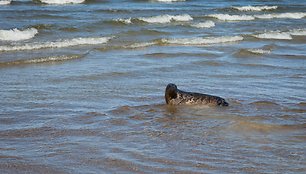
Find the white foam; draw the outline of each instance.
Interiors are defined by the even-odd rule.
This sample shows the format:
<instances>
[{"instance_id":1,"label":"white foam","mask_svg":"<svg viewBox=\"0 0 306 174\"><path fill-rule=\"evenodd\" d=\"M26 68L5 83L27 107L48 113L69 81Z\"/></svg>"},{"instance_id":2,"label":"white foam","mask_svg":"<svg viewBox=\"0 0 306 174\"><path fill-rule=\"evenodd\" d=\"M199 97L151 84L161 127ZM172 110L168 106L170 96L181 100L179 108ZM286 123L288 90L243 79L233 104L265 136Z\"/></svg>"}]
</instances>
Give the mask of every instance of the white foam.
<instances>
[{"instance_id":1,"label":"white foam","mask_svg":"<svg viewBox=\"0 0 306 174\"><path fill-rule=\"evenodd\" d=\"M50 4L76 4L83 3L86 1L84 0L39 0L43 3Z\"/></svg>"},{"instance_id":2,"label":"white foam","mask_svg":"<svg viewBox=\"0 0 306 174\"><path fill-rule=\"evenodd\" d=\"M188 14L178 15L171 15L165 14L167 15L162 15L150 17L141 17L136 19L149 23L169 23L173 21L182 22L186 21L190 21L194 19L189 15Z\"/></svg>"},{"instance_id":3,"label":"white foam","mask_svg":"<svg viewBox=\"0 0 306 174\"><path fill-rule=\"evenodd\" d=\"M298 12L296 13L281 13L267 14L253 15L257 18L262 19L266 19L281 18L287 18L296 19L300 19L304 17L306 17L306 13L302 12Z\"/></svg>"},{"instance_id":4,"label":"white foam","mask_svg":"<svg viewBox=\"0 0 306 174\"><path fill-rule=\"evenodd\" d=\"M11 0L1 0L0 3L0 5L9 5L11 2Z\"/></svg>"},{"instance_id":5,"label":"white foam","mask_svg":"<svg viewBox=\"0 0 306 174\"><path fill-rule=\"evenodd\" d=\"M77 38L64 40L58 41L49 42L35 43L26 44L22 45L4 46L0 46L0 51L11 51L30 50L40 49L51 48L59 48L75 46L80 45L88 45L103 44L108 42L112 37L100 37L96 38Z\"/></svg>"},{"instance_id":6,"label":"white foam","mask_svg":"<svg viewBox=\"0 0 306 174\"><path fill-rule=\"evenodd\" d=\"M124 19L118 18L120 19L116 19L115 21L124 23L125 24L131 24L132 23L132 19L130 18Z\"/></svg>"},{"instance_id":7,"label":"white foam","mask_svg":"<svg viewBox=\"0 0 306 174\"><path fill-rule=\"evenodd\" d=\"M38 63L55 62L64 61L69 60L78 59L82 57L81 55L64 55L62 56L56 56L46 57L42 58L32 59L21 61L18 62L20 63L27 64L34 63Z\"/></svg>"},{"instance_id":8,"label":"white foam","mask_svg":"<svg viewBox=\"0 0 306 174\"><path fill-rule=\"evenodd\" d=\"M168 2L166 3L173 2L181 2L186 0L152 0L150 1L163 2Z\"/></svg>"},{"instance_id":9,"label":"white foam","mask_svg":"<svg viewBox=\"0 0 306 174\"><path fill-rule=\"evenodd\" d=\"M126 46L124 46L124 48L131 49L142 48L152 46L156 44L155 42L145 42L141 43L136 43Z\"/></svg>"},{"instance_id":10,"label":"white foam","mask_svg":"<svg viewBox=\"0 0 306 174\"><path fill-rule=\"evenodd\" d=\"M250 20L254 20L255 18L254 16L248 15L237 15L221 14L212 14L207 16L211 17L216 18L220 20L227 21L237 21Z\"/></svg>"},{"instance_id":11,"label":"white foam","mask_svg":"<svg viewBox=\"0 0 306 174\"><path fill-rule=\"evenodd\" d=\"M38 30L34 28L30 28L23 30L18 30L16 27L15 29L5 30L0 30L0 40L7 41L14 41L25 40L33 38L38 32Z\"/></svg>"},{"instance_id":12,"label":"white foam","mask_svg":"<svg viewBox=\"0 0 306 174\"><path fill-rule=\"evenodd\" d=\"M291 40L292 38L289 32L288 32L273 31L265 33L254 35L253 35L254 37L264 39L270 39L285 40Z\"/></svg>"},{"instance_id":13,"label":"white foam","mask_svg":"<svg viewBox=\"0 0 306 174\"><path fill-rule=\"evenodd\" d=\"M230 42L234 42L243 40L243 37L241 36L225 36L221 37L217 37L199 38L191 38L173 39L162 39L162 42L168 44L188 45L203 45L214 44Z\"/></svg>"},{"instance_id":14,"label":"white foam","mask_svg":"<svg viewBox=\"0 0 306 174\"><path fill-rule=\"evenodd\" d=\"M305 36L306 34L306 29L293 29L295 30L291 30L290 33L291 35L298 36Z\"/></svg>"},{"instance_id":15,"label":"white foam","mask_svg":"<svg viewBox=\"0 0 306 174\"><path fill-rule=\"evenodd\" d=\"M210 28L215 26L215 23L212 21L205 21L207 22L196 23L198 24L194 24L190 25L193 27L200 28Z\"/></svg>"},{"instance_id":16,"label":"white foam","mask_svg":"<svg viewBox=\"0 0 306 174\"><path fill-rule=\"evenodd\" d=\"M278 8L278 6L249 6L251 5L247 6L235 7L235 6L233 7L231 7L240 11L257 11L270 10L274 10Z\"/></svg>"},{"instance_id":17,"label":"white foam","mask_svg":"<svg viewBox=\"0 0 306 174\"><path fill-rule=\"evenodd\" d=\"M247 49L247 51L248 51L255 54L270 54L271 52L271 50L257 49Z\"/></svg>"}]
</instances>

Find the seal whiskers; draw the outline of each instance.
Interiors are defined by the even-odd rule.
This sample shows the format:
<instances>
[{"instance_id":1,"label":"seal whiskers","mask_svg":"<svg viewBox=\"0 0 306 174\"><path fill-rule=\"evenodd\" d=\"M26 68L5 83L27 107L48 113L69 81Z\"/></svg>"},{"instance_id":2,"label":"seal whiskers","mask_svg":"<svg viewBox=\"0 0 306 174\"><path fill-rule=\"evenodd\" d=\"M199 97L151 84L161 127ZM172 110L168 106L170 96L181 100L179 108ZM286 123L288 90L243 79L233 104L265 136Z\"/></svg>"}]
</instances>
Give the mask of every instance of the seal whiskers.
<instances>
[{"instance_id":1,"label":"seal whiskers","mask_svg":"<svg viewBox=\"0 0 306 174\"><path fill-rule=\"evenodd\" d=\"M229 104L223 98L216 96L205 94L190 92L186 92L178 89L176 85L171 83L167 85L165 92L165 97L166 103L171 105L190 104L206 105L213 106L228 106Z\"/></svg>"}]
</instances>

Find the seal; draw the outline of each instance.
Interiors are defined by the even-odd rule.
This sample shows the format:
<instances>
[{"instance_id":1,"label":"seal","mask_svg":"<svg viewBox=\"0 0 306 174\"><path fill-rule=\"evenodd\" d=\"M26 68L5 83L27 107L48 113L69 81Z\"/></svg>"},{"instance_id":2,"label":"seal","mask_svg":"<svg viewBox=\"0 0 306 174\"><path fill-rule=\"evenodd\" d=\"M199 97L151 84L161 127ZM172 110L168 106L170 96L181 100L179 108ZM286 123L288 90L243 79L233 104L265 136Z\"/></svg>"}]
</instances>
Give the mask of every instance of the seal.
<instances>
[{"instance_id":1,"label":"seal","mask_svg":"<svg viewBox=\"0 0 306 174\"><path fill-rule=\"evenodd\" d=\"M165 92L165 99L167 104L172 105L179 105L183 104L190 105L200 105L219 106L229 106L229 104L223 98L216 96L205 94L190 92L186 92L178 89L176 85L171 83L167 85Z\"/></svg>"}]
</instances>

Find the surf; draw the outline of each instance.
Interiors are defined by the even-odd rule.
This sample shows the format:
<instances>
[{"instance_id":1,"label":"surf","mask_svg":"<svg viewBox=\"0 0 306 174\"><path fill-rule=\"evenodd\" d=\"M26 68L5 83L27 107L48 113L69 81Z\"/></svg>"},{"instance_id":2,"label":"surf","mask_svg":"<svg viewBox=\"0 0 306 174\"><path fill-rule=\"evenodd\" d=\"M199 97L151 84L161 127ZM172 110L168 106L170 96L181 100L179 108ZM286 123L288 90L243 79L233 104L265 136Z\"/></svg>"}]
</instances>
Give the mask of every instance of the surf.
<instances>
[{"instance_id":1,"label":"surf","mask_svg":"<svg viewBox=\"0 0 306 174\"><path fill-rule=\"evenodd\" d=\"M14 41L27 40L33 38L37 33L38 35L38 30L35 28L29 28L24 30L20 30L16 28L8 30L0 30L0 40L5 41Z\"/></svg>"}]
</instances>

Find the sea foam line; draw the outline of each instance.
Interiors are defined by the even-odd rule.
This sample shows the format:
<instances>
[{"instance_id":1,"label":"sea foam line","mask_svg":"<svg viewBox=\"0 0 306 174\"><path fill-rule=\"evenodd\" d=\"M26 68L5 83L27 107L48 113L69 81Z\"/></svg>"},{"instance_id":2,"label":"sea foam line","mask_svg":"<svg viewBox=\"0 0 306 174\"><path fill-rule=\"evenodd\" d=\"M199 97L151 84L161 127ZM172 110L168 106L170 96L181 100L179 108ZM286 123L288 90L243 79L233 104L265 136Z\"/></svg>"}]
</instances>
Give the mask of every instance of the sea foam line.
<instances>
[{"instance_id":1,"label":"sea foam line","mask_svg":"<svg viewBox=\"0 0 306 174\"><path fill-rule=\"evenodd\" d=\"M284 18L299 19L306 17L306 13L304 12L297 12L295 13L282 13L266 14L254 15L254 17L261 19L267 19L280 18Z\"/></svg>"},{"instance_id":2,"label":"sea foam line","mask_svg":"<svg viewBox=\"0 0 306 174\"><path fill-rule=\"evenodd\" d=\"M297 12L295 13L277 13L269 14L251 15L239 15L221 14L216 14L206 15L209 17L217 18L217 19L225 21L238 21L255 20L256 18L259 19L270 19L277 18L282 19L280 18L296 19L300 19L306 17L306 13L302 12Z\"/></svg>"},{"instance_id":3,"label":"sea foam line","mask_svg":"<svg viewBox=\"0 0 306 174\"><path fill-rule=\"evenodd\" d=\"M235 6L231 8L233 8L240 11L259 11L270 10L274 10L278 8L278 6L253 6L247 5L249 6L240 6L242 7Z\"/></svg>"},{"instance_id":4,"label":"sea foam line","mask_svg":"<svg viewBox=\"0 0 306 174\"><path fill-rule=\"evenodd\" d=\"M150 1L157 2L163 2L167 3L176 2L182 2L187 0L152 0Z\"/></svg>"},{"instance_id":5,"label":"sea foam line","mask_svg":"<svg viewBox=\"0 0 306 174\"><path fill-rule=\"evenodd\" d=\"M262 39L269 39L286 40L291 40L293 39L292 36L306 36L306 29L295 29L288 31L284 32L280 31L271 31L259 34L252 35L254 36L254 37Z\"/></svg>"},{"instance_id":6,"label":"sea foam line","mask_svg":"<svg viewBox=\"0 0 306 174\"><path fill-rule=\"evenodd\" d=\"M255 54L270 54L271 52L271 50L257 49L247 49L248 52Z\"/></svg>"},{"instance_id":7,"label":"sea foam line","mask_svg":"<svg viewBox=\"0 0 306 174\"><path fill-rule=\"evenodd\" d=\"M83 3L86 1L84 0L39 0L43 3L50 4L76 4Z\"/></svg>"},{"instance_id":8,"label":"sea foam line","mask_svg":"<svg viewBox=\"0 0 306 174\"><path fill-rule=\"evenodd\" d=\"M165 14L167 15L162 15L150 17L142 17L138 18L139 20L149 23L170 23L171 21L175 21L179 22L190 21L194 19L189 15L188 14L178 15L169 15Z\"/></svg>"},{"instance_id":9,"label":"sea foam line","mask_svg":"<svg viewBox=\"0 0 306 174\"><path fill-rule=\"evenodd\" d=\"M0 5L9 5L11 2L11 0L1 0L0 3Z\"/></svg>"},{"instance_id":10,"label":"sea foam line","mask_svg":"<svg viewBox=\"0 0 306 174\"><path fill-rule=\"evenodd\" d=\"M198 38L190 38L172 39L162 39L162 42L166 44L170 44L185 45L203 45L214 44L230 42L234 42L243 40L243 37L241 36L223 36L221 37L216 37Z\"/></svg>"},{"instance_id":11,"label":"sea foam line","mask_svg":"<svg viewBox=\"0 0 306 174\"><path fill-rule=\"evenodd\" d=\"M211 28L215 26L215 23L212 21L207 21L203 22L195 24L191 24L192 27L199 28Z\"/></svg>"},{"instance_id":12,"label":"sea foam line","mask_svg":"<svg viewBox=\"0 0 306 174\"><path fill-rule=\"evenodd\" d=\"M7 41L14 41L25 40L33 38L38 32L38 30L34 28L30 28L23 30L19 30L16 28L8 30L0 30L0 40Z\"/></svg>"},{"instance_id":13,"label":"sea foam line","mask_svg":"<svg viewBox=\"0 0 306 174\"><path fill-rule=\"evenodd\" d=\"M83 57L85 55L64 55L60 56L54 56L38 58L35 58L23 60L18 60L10 62L0 62L0 66L20 65L33 64L45 63L58 62L66 61L70 60L79 59Z\"/></svg>"},{"instance_id":14,"label":"sea foam line","mask_svg":"<svg viewBox=\"0 0 306 174\"><path fill-rule=\"evenodd\" d=\"M254 20L255 18L254 16L248 15L237 15L221 14L212 14L207 16L210 17L216 18L220 20L227 21L237 21L250 20Z\"/></svg>"},{"instance_id":15,"label":"sea foam line","mask_svg":"<svg viewBox=\"0 0 306 174\"><path fill-rule=\"evenodd\" d=\"M193 19L190 15L186 14L178 15L172 15L164 14L166 15L161 15L149 17L130 18L122 19L115 19L115 21L121 22L126 24L130 24L133 22L131 21L139 20L148 23L169 23L174 21L179 22L184 22L193 20Z\"/></svg>"},{"instance_id":16,"label":"sea foam line","mask_svg":"<svg viewBox=\"0 0 306 174\"><path fill-rule=\"evenodd\" d=\"M64 40L58 41L49 42L35 43L31 43L22 45L6 46L0 46L0 51L12 51L31 50L39 49L52 48L59 48L75 46L80 45L88 45L103 44L108 42L112 37L101 37L95 38L91 37L93 38L77 38Z\"/></svg>"}]
</instances>

